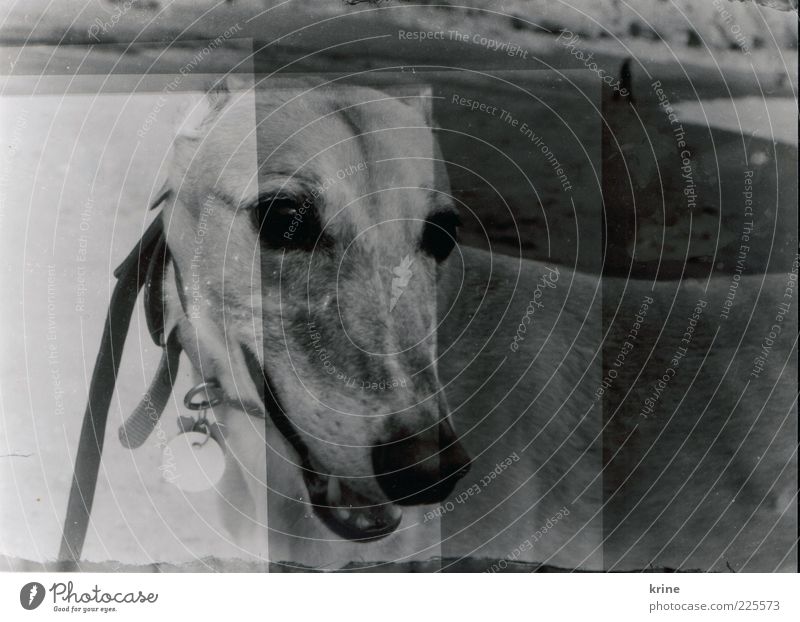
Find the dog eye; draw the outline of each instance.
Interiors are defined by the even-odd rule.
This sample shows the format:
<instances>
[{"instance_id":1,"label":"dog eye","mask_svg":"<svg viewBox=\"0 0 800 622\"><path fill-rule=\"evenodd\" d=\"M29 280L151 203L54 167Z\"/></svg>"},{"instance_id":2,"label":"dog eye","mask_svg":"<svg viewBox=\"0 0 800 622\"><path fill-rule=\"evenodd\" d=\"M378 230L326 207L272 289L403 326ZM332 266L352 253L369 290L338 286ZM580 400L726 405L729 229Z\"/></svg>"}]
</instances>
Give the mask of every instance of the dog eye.
<instances>
[{"instance_id":1,"label":"dog eye","mask_svg":"<svg viewBox=\"0 0 800 622\"><path fill-rule=\"evenodd\" d=\"M457 213L448 211L432 213L426 220L423 229L421 244L421 249L435 258L437 262L443 261L451 252L457 242L457 230L461 223Z\"/></svg>"},{"instance_id":2,"label":"dog eye","mask_svg":"<svg viewBox=\"0 0 800 622\"><path fill-rule=\"evenodd\" d=\"M262 197L253 212L254 223L262 243L272 248L297 249L311 250L318 239L320 229L311 197L294 197L282 195Z\"/></svg>"}]
</instances>

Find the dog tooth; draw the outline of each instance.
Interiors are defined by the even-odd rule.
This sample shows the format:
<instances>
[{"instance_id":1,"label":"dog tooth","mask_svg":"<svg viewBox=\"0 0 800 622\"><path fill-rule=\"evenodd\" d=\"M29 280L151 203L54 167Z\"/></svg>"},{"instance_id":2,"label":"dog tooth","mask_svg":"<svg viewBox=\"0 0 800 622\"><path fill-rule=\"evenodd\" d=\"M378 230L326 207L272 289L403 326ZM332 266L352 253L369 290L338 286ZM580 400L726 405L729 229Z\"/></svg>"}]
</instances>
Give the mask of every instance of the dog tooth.
<instances>
[{"instance_id":1,"label":"dog tooth","mask_svg":"<svg viewBox=\"0 0 800 622\"><path fill-rule=\"evenodd\" d=\"M334 511L338 518L343 521L346 521L350 519L351 513L350 509L341 507L336 507Z\"/></svg>"},{"instance_id":2,"label":"dog tooth","mask_svg":"<svg viewBox=\"0 0 800 622\"><path fill-rule=\"evenodd\" d=\"M341 499L341 487L338 478L333 476L329 476L328 480L327 493L327 500L329 504L338 505Z\"/></svg>"},{"instance_id":3,"label":"dog tooth","mask_svg":"<svg viewBox=\"0 0 800 622\"><path fill-rule=\"evenodd\" d=\"M389 504L387 509L390 517L394 520L398 520L402 518L403 513L402 508L394 504Z\"/></svg>"},{"instance_id":4,"label":"dog tooth","mask_svg":"<svg viewBox=\"0 0 800 622\"><path fill-rule=\"evenodd\" d=\"M359 514L356 518L356 526L360 529L367 529L372 527L372 523L367 516L363 514Z\"/></svg>"}]
</instances>

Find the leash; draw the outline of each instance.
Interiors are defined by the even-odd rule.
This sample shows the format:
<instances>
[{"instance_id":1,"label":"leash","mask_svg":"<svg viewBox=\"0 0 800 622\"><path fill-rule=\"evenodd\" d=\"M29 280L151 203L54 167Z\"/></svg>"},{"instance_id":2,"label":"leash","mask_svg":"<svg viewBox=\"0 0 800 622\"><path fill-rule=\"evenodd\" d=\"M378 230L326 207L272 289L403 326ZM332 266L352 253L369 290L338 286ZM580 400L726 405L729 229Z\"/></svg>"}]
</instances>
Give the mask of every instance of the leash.
<instances>
[{"instance_id":1,"label":"leash","mask_svg":"<svg viewBox=\"0 0 800 622\"><path fill-rule=\"evenodd\" d=\"M154 253L165 240L160 214L149 226L139 242L114 272L117 282L112 295L106 318L103 335L93 371L86 408L83 419L58 560L68 569L75 567L81 556L93 503L103 446L109 407L113 394L122 353L134 308L140 291L146 280Z\"/></svg>"}]
</instances>

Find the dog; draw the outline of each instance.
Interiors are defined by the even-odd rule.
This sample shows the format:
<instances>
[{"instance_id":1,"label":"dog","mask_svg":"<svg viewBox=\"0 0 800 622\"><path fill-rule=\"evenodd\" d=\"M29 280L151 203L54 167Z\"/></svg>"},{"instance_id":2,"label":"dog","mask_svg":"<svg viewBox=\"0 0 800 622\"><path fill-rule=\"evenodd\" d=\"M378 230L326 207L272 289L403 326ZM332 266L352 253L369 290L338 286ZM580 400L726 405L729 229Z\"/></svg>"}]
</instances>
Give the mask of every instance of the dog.
<instances>
[{"instance_id":1,"label":"dog","mask_svg":"<svg viewBox=\"0 0 800 622\"><path fill-rule=\"evenodd\" d=\"M216 489L225 526L243 549L262 559L320 569L420 560L487 559L496 570L515 560L590 571L653 568L786 570L794 564L796 437L794 373L796 257L783 274L740 277L731 306L731 278L655 282L602 278L558 265L505 256L457 244L458 213L470 209L454 200L434 134L430 92L299 80L257 89L211 91L176 136L167 184L158 198L170 257L153 290L166 335L174 334L192 363L197 381L214 381L222 403L213 409L216 438L225 451L226 470Z\"/></svg>"}]
</instances>

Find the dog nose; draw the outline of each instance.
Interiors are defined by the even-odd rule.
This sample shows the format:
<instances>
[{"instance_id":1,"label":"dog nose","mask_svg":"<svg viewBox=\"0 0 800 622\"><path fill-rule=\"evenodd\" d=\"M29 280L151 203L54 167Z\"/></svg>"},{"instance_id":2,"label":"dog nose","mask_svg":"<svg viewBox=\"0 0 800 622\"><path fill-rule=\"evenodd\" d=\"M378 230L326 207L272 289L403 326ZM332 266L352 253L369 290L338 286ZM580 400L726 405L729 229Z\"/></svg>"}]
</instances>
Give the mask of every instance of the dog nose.
<instances>
[{"instance_id":1,"label":"dog nose","mask_svg":"<svg viewBox=\"0 0 800 622\"><path fill-rule=\"evenodd\" d=\"M448 422L442 421L437 428L412 436L405 435L399 440L376 446L372 450L373 467L378 483L389 499L400 505L411 505L437 503L446 499L453 489L456 482L469 471L470 459Z\"/></svg>"}]
</instances>

